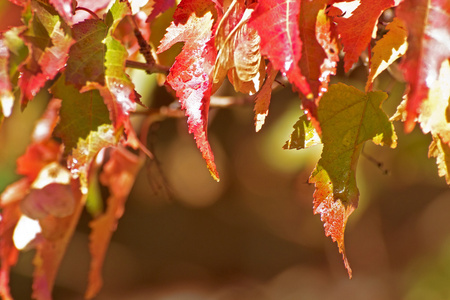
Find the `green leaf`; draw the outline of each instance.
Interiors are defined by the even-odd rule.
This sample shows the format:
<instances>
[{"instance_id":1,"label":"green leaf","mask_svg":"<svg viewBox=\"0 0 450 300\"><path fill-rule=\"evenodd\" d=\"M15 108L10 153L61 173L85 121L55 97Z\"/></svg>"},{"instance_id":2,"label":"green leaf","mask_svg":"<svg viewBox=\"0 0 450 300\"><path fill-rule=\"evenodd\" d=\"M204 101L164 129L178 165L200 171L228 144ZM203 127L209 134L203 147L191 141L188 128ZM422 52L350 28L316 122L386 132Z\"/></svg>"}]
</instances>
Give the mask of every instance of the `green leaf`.
<instances>
[{"instance_id":1,"label":"green leaf","mask_svg":"<svg viewBox=\"0 0 450 300\"><path fill-rule=\"evenodd\" d=\"M55 134L61 138L65 146L65 154L70 153L76 146L79 140L87 137L91 131L96 131L100 125L106 124L110 124L108 109L104 103L99 91L93 90L80 93L73 85L65 83L65 77L61 76L51 89L54 97L62 100L62 105L60 111L60 121L55 130Z\"/></svg>"},{"instance_id":2,"label":"green leaf","mask_svg":"<svg viewBox=\"0 0 450 300\"><path fill-rule=\"evenodd\" d=\"M293 126L294 130L291 135L289 140L285 144L282 149L298 149L296 150L308 148L321 143L320 137L312 124L310 120L308 120L307 115L302 115L297 122Z\"/></svg>"},{"instance_id":3,"label":"green leaf","mask_svg":"<svg viewBox=\"0 0 450 300\"><path fill-rule=\"evenodd\" d=\"M105 70L104 65L104 59L106 48L103 42L107 34L107 27L102 20L92 19L74 25L72 30L75 41L74 45L70 49L69 54L69 58L67 62L66 72L66 81L72 84L79 89L83 87L88 81L97 82L103 85L104 83L104 74Z\"/></svg>"},{"instance_id":4,"label":"green leaf","mask_svg":"<svg viewBox=\"0 0 450 300\"><path fill-rule=\"evenodd\" d=\"M344 262L351 278L351 271L345 254L344 241L344 232L347 219L357 206L359 193L356 183L356 167L364 142L370 140L379 145L388 145L395 148L397 138L392 124L381 108L382 102L387 98L387 94L383 92L374 92L364 93L355 88L340 83L329 87L328 92L323 95L318 108L318 119L322 132L323 153L310 178L310 183L315 183L314 204L314 214L320 213L325 229L325 234L338 243L339 250L343 255Z\"/></svg>"}]
</instances>

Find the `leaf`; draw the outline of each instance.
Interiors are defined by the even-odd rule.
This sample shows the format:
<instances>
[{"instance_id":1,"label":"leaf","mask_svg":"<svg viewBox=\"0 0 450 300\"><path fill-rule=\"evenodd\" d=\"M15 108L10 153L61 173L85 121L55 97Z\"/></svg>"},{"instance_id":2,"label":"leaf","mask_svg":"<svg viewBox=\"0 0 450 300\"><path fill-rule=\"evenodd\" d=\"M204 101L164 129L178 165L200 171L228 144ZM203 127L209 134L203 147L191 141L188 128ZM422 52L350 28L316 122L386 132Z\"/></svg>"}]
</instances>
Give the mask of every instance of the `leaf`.
<instances>
[{"instance_id":1,"label":"leaf","mask_svg":"<svg viewBox=\"0 0 450 300\"><path fill-rule=\"evenodd\" d=\"M243 84L240 82L248 82L254 80L258 76L265 76L260 71L262 62L259 46L261 39L255 30L246 25L254 9L246 8L243 0L233 0L232 2L228 1L224 3L225 13L216 29L215 41L215 45L218 52L216 60L213 78L214 84L220 84L226 76L228 70L232 69L234 79L232 83ZM235 86L235 91L240 89ZM259 83L257 87L259 90Z\"/></svg>"},{"instance_id":2,"label":"leaf","mask_svg":"<svg viewBox=\"0 0 450 300\"><path fill-rule=\"evenodd\" d=\"M76 6L77 8L77 1L75 0L49 0L49 2L56 10L59 14L69 25L73 25L73 13Z\"/></svg>"},{"instance_id":3,"label":"leaf","mask_svg":"<svg viewBox=\"0 0 450 300\"><path fill-rule=\"evenodd\" d=\"M88 181L87 181L90 164L101 149L112 146L115 146L118 142L121 132L116 132L112 125L103 124L99 126L97 131L91 131L86 139L79 139L77 146L72 152L72 154L68 158L68 166L75 178L80 177L80 183L83 194L87 194Z\"/></svg>"},{"instance_id":4,"label":"leaf","mask_svg":"<svg viewBox=\"0 0 450 300\"><path fill-rule=\"evenodd\" d=\"M366 85L366 91L368 91L372 84L374 79L383 71L389 67L394 61L405 54L407 47L407 33L404 23L398 18L394 18L393 21L386 26L387 33L380 39L372 49L373 55L371 61L370 69Z\"/></svg>"},{"instance_id":5,"label":"leaf","mask_svg":"<svg viewBox=\"0 0 450 300\"><path fill-rule=\"evenodd\" d=\"M152 12L151 13L148 17L146 21L147 23L151 23L158 15L164 12L175 5L175 0L155 0L155 2L152 8Z\"/></svg>"},{"instance_id":6,"label":"leaf","mask_svg":"<svg viewBox=\"0 0 450 300\"><path fill-rule=\"evenodd\" d=\"M333 18L336 23L336 29L340 36L344 52L345 52L344 65L345 72L348 72L354 63L357 62L363 50L367 48L371 40L372 33L377 24L378 19L385 10L396 5L395 0L380 0L376 1L368 0L357 0L348 3L360 2L359 6L351 12L349 11L343 11L342 14ZM340 1L342 3L346 2Z\"/></svg>"},{"instance_id":7,"label":"leaf","mask_svg":"<svg viewBox=\"0 0 450 300\"><path fill-rule=\"evenodd\" d=\"M254 107L255 115L255 128L256 132L259 132L265 122L265 119L268 114L269 106L271 97L272 89L272 85L277 76L278 70L272 68L272 64L269 64L267 68L267 76L261 89L255 98L255 109Z\"/></svg>"},{"instance_id":8,"label":"leaf","mask_svg":"<svg viewBox=\"0 0 450 300\"><path fill-rule=\"evenodd\" d=\"M4 300L12 300L9 287L9 280L10 268L17 263L18 255L18 251L14 244L13 239L14 230L21 216L20 206L19 208L20 200L24 197L30 183L26 180L22 179L8 186L1 195L0 204L1 211L0 212L0 297Z\"/></svg>"},{"instance_id":9,"label":"leaf","mask_svg":"<svg viewBox=\"0 0 450 300\"><path fill-rule=\"evenodd\" d=\"M294 130L291 135L289 139L282 148L285 149L294 149L298 150L301 149L305 149L321 143L321 140L311 121L307 119L307 115L302 115L297 122L293 126Z\"/></svg>"},{"instance_id":10,"label":"leaf","mask_svg":"<svg viewBox=\"0 0 450 300\"><path fill-rule=\"evenodd\" d=\"M38 176L31 186L31 189L25 198L21 202L21 209L24 215L25 215L32 219L42 219L49 215L52 215L56 217L65 217L72 214L75 205L70 185L71 174L66 168L61 166L58 162L52 162L41 169Z\"/></svg>"},{"instance_id":11,"label":"leaf","mask_svg":"<svg viewBox=\"0 0 450 300\"><path fill-rule=\"evenodd\" d=\"M299 22L300 2L295 0L261 0L253 13L248 26L256 30L261 38L261 53L267 56L273 64L274 68L280 70L288 77L289 81L305 95L308 99L312 98L310 87L302 74L298 64L301 57L302 45L299 35Z\"/></svg>"},{"instance_id":12,"label":"leaf","mask_svg":"<svg viewBox=\"0 0 450 300\"><path fill-rule=\"evenodd\" d=\"M108 198L106 211L101 215L93 220L90 224L92 231L89 238L90 242L89 248L92 257L89 274L89 281L87 290L85 296L88 300L96 296L102 285L102 277L101 272L107 249L109 245L112 234L117 227L118 220L123 215L125 202L134 183L136 176L140 169L143 163L143 159L122 148L112 148L110 160L106 163L100 176L100 180L103 186L108 187L110 195Z\"/></svg>"},{"instance_id":13,"label":"leaf","mask_svg":"<svg viewBox=\"0 0 450 300\"><path fill-rule=\"evenodd\" d=\"M438 78L430 87L428 95L421 105L418 120L422 129L423 133L430 133L434 136L439 136L442 140L443 143L450 144L450 127L449 118L450 84L450 64L449 60L444 60L441 66Z\"/></svg>"},{"instance_id":14,"label":"leaf","mask_svg":"<svg viewBox=\"0 0 450 300\"><path fill-rule=\"evenodd\" d=\"M21 103L23 109L27 104L37 93L44 85L47 81L53 79L60 70L65 66L68 56L69 49L73 42L72 38L64 32L59 16L53 10L53 8L46 6L35 1L31 1L31 7L34 14L27 31L23 35L24 40L30 49L30 54L27 60L20 68L21 73L18 84L22 90Z\"/></svg>"},{"instance_id":15,"label":"leaf","mask_svg":"<svg viewBox=\"0 0 450 300\"><path fill-rule=\"evenodd\" d=\"M436 157L436 163L438 167L438 173L440 177L445 177L447 184L450 184L450 147L448 143L445 143L441 137L437 135L432 135L433 139L429 147L428 157Z\"/></svg>"},{"instance_id":16,"label":"leaf","mask_svg":"<svg viewBox=\"0 0 450 300\"><path fill-rule=\"evenodd\" d=\"M408 49L404 60L401 66L406 81L409 87L407 94L407 102L406 106L407 116L405 123L405 131L410 132L414 128L416 119L419 113L419 109L423 101L427 98L429 89L433 83L437 80L441 65L444 60L450 58L450 46L448 41L450 40L450 2L443 0L433 0L429 1L419 0L410 0L405 2L397 8L397 16L405 22L408 33Z\"/></svg>"},{"instance_id":17,"label":"leaf","mask_svg":"<svg viewBox=\"0 0 450 300\"><path fill-rule=\"evenodd\" d=\"M33 260L33 264L35 268L33 275L33 291L32 298L42 300L52 300L51 293L57 272L66 249L75 229L82 211L85 196L80 193L79 182L72 180L71 189L74 201L74 210L72 214L64 218L60 218L50 215L40 220L40 224L42 229L42 237L41 242L37 244L35 256Z\"/></svg>"},{"instance_id":18,"label":"leaf","mask_svg":"<svg viewBox=\"0 0 450 300\"><path fill-rule=\"evenodd\" d=\"M372 140L375 144L395 147L397 138L392 124L381 108L381 104L388 96L383 92L370 92L366 94L352 87L340 83L329 87L328 92L323 95L318 108L318 118L322 131L323 152L321 157L310 177L310 182L315 183L314 202L314 214L321 213L321 219L324 224L325 234L337 242L340 251L343 255L344 262L351 278L352 273L346 257L344 243L344 232L347 220L349 216L357 206L359 194L356 184L356 167L361 150L365 141Z\"/></svg>"},{"instance_id":19,"label":"leaf","mask_svg":"<svg viewBox=\"0 0 450 300\"><path fill-rule=\"evenodd\" d=\"M69 54L69 58L67 62L67 66L65 71L67 83L73 84L76 88L81 89L88 81L97 82L102 85L104 84L104 58L106 47L102 42L105 38L107 34L107 26L103 21L95 19L90 19L74 25L72 29L73 38L75 39L75 42L70 49Z\"/></svg>"},{"instance_id":20,"label":"leaf","mask_svg":"<svg viewBox=\"0 0 450 300\"><path fill-rule=\"evenodd\" d=\"M49 102L45 111L37 122L32 134L32 143L27 148L25 153L17 159L17 168L16 172L27 177L29 182L33 182L39 174L42 168L52 162L61 160L62 150L61 144L52 138L52 133L58 119L58 114L61 104L59 100L54 99Z\"/></svg>"},{"instance_id":21,"label":"leaf","mask_svg":"<svg viewBox=\"0 0 450 300\"><path fill-rule=\"evenodd\" d=\"M301 1L300 26L300 36L303 44L302 49L302 53L300 61L300 66L302 73L306 78L313 93L315 98L315 102L318 103L323 93L326 92L331 75L335 75L337 63L339 59L339 50L333 29L331 20L325 15L325 8L328 1L324 0L318 1Z\"/></svg>"},{"instance_id":22,"label":"leaf","mask_svg":"<svg viewBox=\"0 0 450 300\"><path fill-rule=\"evenodd\" d=\"M4 116L9 117L11 113L14 100L14 96L12 92L12 88L9 77L9 70L8 66L9 62L9 51L4 41L0 39L0 103L1 107L0 122L1 125Z\"/></svg>"},{"instance_id":23,"label":"leaf","mask_svg":"<svg viewBox=\"0 0 450 300\"><path fill-rule=\"evenodd\" d=\"M213 20L213 16L215 9L214 3L204 0L184 0L179 5L174 15L174 20L171 24L158 49L157 54L169 49L173 45L179 42L185 42L182 52L177 57L175 62L171 68L166 82L176 91L176 95L179 99L182 107L188 116L189 132L193 133L197 146L206 162L209 170L214 179L218 181L219 177L214 161L214 157L209 143L207 137L207 122L212 82L212 74L216 56L216 52L211 40Z\"/></svg>"},{"instance_id":24,"label":"leaf","mask_svg":"<svg viewBox=\"0 0 450 300\"><path fill-rule=\"evenodd\" d=\"M59 112L60 120L55 130L55 135L61 138L65 147L64 151L67 156L76 146L80 138L85 139L91 131L96 131L99 126L105 124L110 124L109 116L109 112L98 90L93 90L82 93L72 85L65 83L65 77L61 76L51 89L52 94L56 98L62 99L60 111Z\"/></svg>"}]
</instances>

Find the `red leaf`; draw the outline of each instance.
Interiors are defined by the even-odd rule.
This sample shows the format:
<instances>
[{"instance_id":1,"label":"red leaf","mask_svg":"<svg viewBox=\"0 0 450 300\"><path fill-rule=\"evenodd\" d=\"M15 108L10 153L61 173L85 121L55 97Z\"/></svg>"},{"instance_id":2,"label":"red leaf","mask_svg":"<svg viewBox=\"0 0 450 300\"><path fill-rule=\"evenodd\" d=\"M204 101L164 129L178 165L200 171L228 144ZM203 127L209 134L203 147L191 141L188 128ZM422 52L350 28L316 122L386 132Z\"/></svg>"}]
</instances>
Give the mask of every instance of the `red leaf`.
<instances>
[{"instance_id":1,"label":"red leaf","mask_svg":"<svg viewBox=\"0 0 450 300\"><path fill-rule=\"evenodd\" d=\"M339 15L334 17L333 20L337 23L336 28L337 32L339 33L345 54L345 61L344 68L346 72L349 71L353 64L358 61L360 55L368 46L371 40L372 34L381 14L387 9L398 4L399 0L379 0L375 1L371 0L361 0L361 4L353 11L344 11ZM346 1L336 1L335 2L343 3ZM357 4L358 0L351 2Z\"/></svg>"},{"instance_id":2,"label":"red leaf","mask_svg":"<svg viewBox=\"0 0 450 300\"><path fill-rule=\"evenodd\" d=\"M24 34L24 38L31 51L30 55L25 63L21 65L21 75L18 82L22 92L22 97L21 101L22 107L25 107L30 100L35 96L48 80L53 79L58 72L65 66L68 56L69 49L73 42L70 36L65 34L58 15L53 15L47 8L36 2L32 2L32 9L34 13L29 29Z\"/></svg>"},{"instance_id":3,"label":"red leaf","mask_svg":"<svg viewBox=\"0 0 450 300\"><path fill-rule=\"evenodd\" d=\"M11 266L16 264L18 255L18 251L13 242L13 236L14 230L20 218L21 214L19 205L21 200L25 195L29 187L29 181L22 179L8 186L1 195L0 204L1 211L0 216L0 267L1 265L0 274L0 297L5 300L12 300L9 289L9 275Z\"/></svg>"},{"instance_id":4,"label":"red leaf","mask_svg":"<svg viewBox=\"0 0 450 300\"><path fill-rule=\"evenodd\" d=\"M299 67L299 62L301 57L302 45L299 34L299 23L300 1L294 0L261 0L253 13L249 23L249 27L256 29L261 38L261 53L269 58L275 68L286 74L290 82L304 94L308 99L312 98L311 91L309 86Z\"/></svg>"},{"instance_id":5,"label":"red leaf","mask_svg":"<svg viewBox=\"0 0 450 300\"><path fill-rule=\"evenodd\" d=\"M110 195L107 201L107 208L105 212L90 223L92 230L90 237L90 244L89 246L92 257L89 274L89 284L85 295L87 299L93 298L98 292L102 285L102 278L101 271L109 243L113 232L116 230L118 219L123 215L125 202L134 183L136 176L142 165L143 161L141 158L122 148L112 149L110 160L106 163L100 176L101 183L109 189Z\"/></svg>"},{"instance_id":6,"label":"red leaf","mask_svg":"<svg viewBox=\"0 0 450 300\"><path fill-rule=\"evenodd\" d=\"M212 81L212 74L216 57L216 52L211 38L212 34L213 17L215 10L214 3L204 0L184 0L180 4L174 14L174 22L172 22L158 49L158 53L165 51L177 42L185 42L182 52L178 55L174 64L170 70L167 80L168 84L174 89L183 109L185 110L188 117L189 132L193 134L198 147L207 163L208 168L215 180L219 181L219 176L214 161L214 157L207 138L207 122Z\"/></svg>"},{"instance_id":7,"label":"red leaf","mask_svg":"<svg viewBox=\"0 0 450 300\"><path fill-rule=\"evenodd\" d=\"M402 65L404 77L409 86L409 90L407 94L407 102L406 106L407 116L405 123L405 129L408 133L413 130L420 105L428 96L429 89L438 78L440 68L442 63L445 59L450 58L450 2L446 0L433 0L429 1L421 0L410 0L404 2L397 10L399 18L403 20L406 25L408 32L408 48L405 59Z\"/></svg>"},{"instance_id":8,"label":"red leaf","mask_svg":"<svg viewBox=\"0 0 450 300\"><path fill-rule=\"evenodd\" d=\"M74 212L70 215L64 218L60 218L50 215L40 220L40 224L42 229L42 238L37 245L37 250L33 262L35 269L33 275L33 298L45 300L51 300L51 293L57 272L66 249L75 229L82 211L85 198L81 193L78 181L72 181L71 185L71 189L74 200Z\"/></svg>"},{"instance_id":9,"label":"red leaf","mask_svg":"<svg viewBox=\"0 0 450 300\"><path fill-rule=\"evenodd\" d=\"M300 65L302 72L307 79L313 93L316 99L316 105L322 94L327 91L329 81L331 75L335 75L337 63L339 59L339 51L330 19L324 13L328 0L322 0L318 1L301 1L300 30L300 34L303 44Z\"/></svg>"},{"instance_id":10,"label":"red leaf","mask_svg":"<svg viewBox=\"0 0 450 300\"><path fill-rule=\"evenodd\" d=\"M54 161L58 161L61 155L62 150L61 145L53 140L48 140L40 142L34 143L28 146L24 155L20 156L17 160L17 173L28 177L31 183L36 178L42 168L49 163Z\"/></svg>"},{"instance_id":11,"label":"red leaf","mask_svg":"<svg viewBox=\"0 0 450 300\"><path fill-rule=\"evenodd\" d=\"M14 100L14 96L12 92L12 88L9 76L9 51L6 46L4 41L0 39L0 103L3 115L7 117L11 114L12 107ZM1 116L0 121L1 123Z\"/></svg>"},{"instance_id":12,"label":"red leaf","mask_svg":"<svg viewBox=\"0 0 450 300\"><path fill-rule=\"evenodd\" d=\"M76 0L49 0L50 4L52 4L57 11L66 22L70 25L73 23L73 12L74 8L78 5Z\"/></svg>"},{"instance_id":13,"label":"red leaf","mask_svg":"<svg viewBox=\"0 0 450 300\"><path fill-rule=\"evenodd\" d=\"M164 12L175 5L175 0L156 0L151 13L148 17L146 21L146 22L151 23L159 14Z\"/></svg>"}]
</instances>

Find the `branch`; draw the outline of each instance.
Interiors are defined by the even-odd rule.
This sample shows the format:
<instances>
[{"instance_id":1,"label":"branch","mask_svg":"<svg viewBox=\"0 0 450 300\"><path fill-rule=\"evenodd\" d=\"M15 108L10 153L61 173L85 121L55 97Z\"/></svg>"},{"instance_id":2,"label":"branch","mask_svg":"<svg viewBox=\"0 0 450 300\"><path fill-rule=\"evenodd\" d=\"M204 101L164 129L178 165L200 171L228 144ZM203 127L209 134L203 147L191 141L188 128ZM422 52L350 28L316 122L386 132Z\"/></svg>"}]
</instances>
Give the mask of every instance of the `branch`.
<instances>
[{"instance_id":1,"label":"branch","mask_svg":"<svg viewBox=\"0 0 450 300\"><path fill-rule=\"evenodd\" d=\"M135 61L127 60L126 63L126 67L143 70L147 72L146 73L150 74L157 73L165 74L167 75L169 71L169 67L157 64L149 64Z\"/></svg>"}]
</instances>

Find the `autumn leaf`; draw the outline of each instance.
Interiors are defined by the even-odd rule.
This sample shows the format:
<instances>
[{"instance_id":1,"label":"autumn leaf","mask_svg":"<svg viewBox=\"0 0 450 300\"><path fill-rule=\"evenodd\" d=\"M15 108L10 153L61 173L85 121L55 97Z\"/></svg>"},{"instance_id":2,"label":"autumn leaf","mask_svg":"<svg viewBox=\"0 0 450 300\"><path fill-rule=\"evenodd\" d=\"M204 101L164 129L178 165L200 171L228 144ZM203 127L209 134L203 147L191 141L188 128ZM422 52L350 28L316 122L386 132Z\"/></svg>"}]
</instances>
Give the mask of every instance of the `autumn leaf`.
<instances>
[{"instance_id":1,"label":"autumn leaf","mask_svg":"<svg viewBox=\"0 0 450 300\"><path fill-rule=\"evenodd\" d=\"M318 118L322 131L323 152L321 157L310 177L310 182L315 184L314 201L314 214L321 213L321 219L324 224L325 234L338 244L339 250L343 255L344 262L350 277L352 273L346 257L344 243L344 232L347 220L358 204L359 193L356 183L356 170L358 159L364 143L369 140L379 145L388 145L395 148L397 138L392 124L381 108L381 104L388 96L383 92L370 92L366 94L352 87L340 83L329 87L328 92L323 95L318 108Z\"/></svg>"},{"instance_id":2,"label":"autumn leaf","mask_svg":"<svg viewBox=\"0 0 450 300\"><path fill-rule=\"evenodd\" d=\"M443 0L433 0L429 1L421 0L409 0L400 5L397 10L397 15L406 25L408 32L408 49L401 67L403 71L404 77L409 87L407 94L407 102L406 106L407 116L405 123L405 131L410 132L414 128L421 104L427 98L430 87L438 78L439 72L442 62L450 57L450 49L448 42L450 39L450 2Z\"/></svg>"},{"instance_id":3,"label":"autumn leaf","mask_svg":"<svg viewBox=\"0 0 450 300\"><path fill-rule=\"evenodd\" d=\"M438 173L440 177L445 177L447 184L450 184L450 147L448 143L445 143L441 137L437 135L433 135L433 140L429 147L428 157L436 157L436 163L438 167Z\"/></svg>"},{"instance_id":4,"label":"autumn leaf","mask_svg":"<svg viewBox=\"0 0 450 300\"><path fill-rule=\"evenodd\" d=\"M246 7L243 0L234 0L224 2L225 13L217 26L215 37L215 45L218 52L216 60L213 78L214 84L220 85L225 77L229 69L232 69L233 84L238 92L243 82L257 81L253 93L259 90L261 80L264 76L264 68L261 73L261 66L262 62L259 46L261 39L256 31L248 26L247 23L254 9Z\"/></svg>"},{"instance_id":5,"label":"autumn leaf","mask_svg":"<svg viewBox=\"0 0 450 300\"><path fill-rule=\"evenodd\" d=\"M265 119L268 114L269 107L272 91L272 86L278 72L279 71L273 68L271 62L267 67L267 76L261 89L255 98L255 105L254 109L255 113L255 128L256 132L260 131L262 127L265 122Z\"/></svg>"},{"instance_id":6,"label":"autumn leaf","mask_svg":"<svg viewBox=\"0 0 450 300\"><path fill-rule=\"evenodd\" d=\"M429 92L427 98L422 103L420 109L420 113L418 117L418 120L422 129L423 133L430 133L434 136L441 136L443 143L450 144L450 136L449 111L450 87L450 63L448 59L442 62L437 80L430 86Z\"/></svg>"},{"instance_id":7,"label":"autumn leaf","mask_svg":"<svg viewBox=\"0 0 450 300\"><path fill-rule=\"evenodd\" d=\"M169 49L173 45L179 42L185 42L182 52L177 57L175 62L171 68L166 82L176 91L176 95L179 99L182 107L185 111L188 118L189 132L193 134L197 145L203 157L206 161L208 169L215 180L219 181L219 176L214 161L214 157L209 143L207 137L207 123L212 82L212 74L216 57L216 52L211 40L213 20L215 8L214 3L204 0L184 0L179 5L173 16L174 20L171 24L158 49L157 54Z\"/></svg>"},{"instance_id":8,"label":"autumn leaf","mask_svg":"<svg viewBox=\"0 0 450 300\"><path fill-rule=\"evenodd\" d=\"M97 82L103 85L104 83L104 58L106 47L102 42L107 34L107 26L102 20L92 19L73 25L72 32L75 42L70 49L69 53L69 57L65 71L67 82L72 84L80 90L88 81Z\"/></svg>"},{"instance_id":9,"label":"autumn leaf","mask_svg":"<svg viewBox=\"0 0 450 300\"><path fill-rule=\"evenodd\" d=\"M152 10L146 21L147 23L151 23L158 15L164 12L175 5L175 0L155 0L153 5Z\"/></svg>"},{"instance_id":10,"label":"autumn leaf","mask_svg":"<svg viewBox=\"0 0 450 300\"><path fill-rule=\"evenodd\" d=\"M24 108L30 100L35 96L48 80L52 80L65 65L68 58L69 49L73 42L72 38L64 32L61 21L52 7L40 3L36 1L31 1L31 8L34 13L27 31L23 33L23 37L30 50L30 54L27 60L21 65L20 69L21 73L18 84L22 93L21 104Z\"/></svg>"},{"instance_id":11,"label":"autumn leaf","mask_svg":"<svg viewBox=\"0 0 450 300\"><path fill-rule=\"evenodd\" d=\"M79 139L76 147L68 158L68 166L75 178L80 177L80 182L83 194L87 193L89 168L92 161L101 149L117 145L121 132L116 132L112 125L104 124L99 126L96 131L91 131L85 139Z\"/></svg>"},{"instance_id":12,"label":"autumn leaf","mask_svg":"<svg viewBox=\"0 0 450 300\"><path fill-rule=\"evenodd\" d=\"M2 194L0 200L0 209L1 207L0 216L0 297L5 300L12 300L9 287L10 268L16 264L18 256L18 251L14 244L13 239L14 230L21 216L20 205L20 200L24 197L30 183L26 180L20 180L8 186Z\"/></svg>"},{"instance_id":13,"label":"autumn leaf","mask_svg":"<svg viewBox=\"0 0 450 300\"><path fill-rule=\"evenodd\" d=\"M318 103L322 94L327 91L330 76L336 74L336 68L339 57L339 49L337 43L335 34L332 28L332 23L325 13L326 5L328 1L324 0L318 1L301 1L300 24L300 35L303 45L301 58L299 63L302 73L306 78L314 95L316 104Z\"/></svg>"},{"instance_id":14,"label":"autumn leaf","mask_svg":"<svg viewBox=\"0 0 450 300\"><path fill-rule=\"evenodd\" d=\"M371 40L372 35L377 24L378 19L385 10L398 4L399 0L381 0L377 1L365 0L357 0L349 2L341 1L336 1L334 2L349 4L346 6L340 6L343 10L341 15L334 17L333 20L337 23L336 28L337 32L339 33L345 55L344 62L345 60L344 68L347 73L354 63L358 61L360 55L368 46ZM355 8L354 4L360 2L359 6ZM344 8L350 8L347 10Z\"/></svg>"},{"instance_id":15,"label":"autumn leaf","mask_svg":"<svg viewBox=\"0 0 450 300\"><path fill-rule=\"evenodd\" d=\"M308 99L312 98L311 91L309 86L298 65L301 57L302 45L299 35L299 24L300 2L293 0L261 0L253 13L248 26L256 30L261 38L261 53L267 56L273 64L274 68L280 70L288 77L289 81L305 95Z\"/></svg>"},{"instance_id":16,"label":"autumn leaf","mask_svg":"<svg viewBox=\"0 0 450 300\"><path fill-rule=\"evenodd\" d=\"M35 256L32 263L35 267L33 275L33 292L32 297L41 300L52 300L51 293L54 284L55 278L66 249L75 229L82 211L85 198L80 192L80 187L78 181L72 180L71 185L71 189L74 201L74 209L71 215L61 218L50 215L40 220L41 232L43 239L37 244Z\"/></svg>"},{"instance_id":17,"label":"autumn leaf","mask_svg":"<svg viewBox=\"0 0 450 300\"><path fill-rule=\"evenodd\" d=\"M308 120L307 115L302 115L299 119L293 126L294 130L291 134L290 138L286 142L282 149L294 149L298 150L301 149L305 149L321 143L321 140L319 135L312 124L311 120Z\"/></svg>"},{"instance_id":18,"label":"autumn leaf","mask_svg":"<svg viewBox=\"0 0 450 300\"><path fill-rule=\"evenodd\" d=\"M387 33L380 39L372 49L373 55L370 64L370 69L366 85L366 91L369 91L374 79L383 71L389 67L392 63L405 54L407 47L407 31L402 21L398 18L394 18L393 21L386 26Z\"/></svg>"},{"instance_id":19,"label":"autumn leaf","mask_svg":"<svg viewBox=\"0 0 450 300\"><path fill-rule=\"evenodd\" d=\"M75 0L49 0L49 2L56 10L63 19L71 26L73 22L73 18L74 10L77 5L77 1Z\"/></svg>"},{"instance_id":20,"label":"autumn leaf","mask_svg":"<svg viewBox=\"0 0 450 300\"><path fill-rule=\"evenodd\" d=\"M100 175L100 180L103 186L109 189L110 195L107 200L107 206L105 212L93 220L90 224L92 231L89 238L90 242L89 248L92 257L89 274L89 282L85 297L89 299L93 298L98 292L102 285L102 277L101 272L107 249L109 245L111 237L117 226L118 220L123 215L125 202L134 183L137 174L143 163L143 159L122 148L115 148L111 150L110 160L104 166L103 171Z\"/></svg>"},{"instance_id":21,"label":"autumn leaf","mask_svg":"<svg viewBox=\"0 0 450 300\"><path fill-rule=\"evenodd\" d=\"M60 120L55 130L55 135L61 138L65 147L64 151L67 156L76 146L80 138L85 139L91 131L96 131L99 126L103 124L110 124L109 112L98 90L93 90L82 93L72 85L65 83L65 77L61 76L51 89L52 94L55 98L62 99L59 114Z\"/></svg>"},{"instance_id":22,"label":"autumn leaf","mask_svg":"<svg viewBox=\"0 0 450 300\"><path fill-rule=\"evenodd\" d=\"M8 117L11 113L12 108L14 100L14 96L12 93L12 89L9 77L9 72L8 68L9 60L9 51L5 44L3 40L0 40L0 102L1 108L0 121L0 125L2 121L4 116Z\"/></svg>"}]
</instances>

